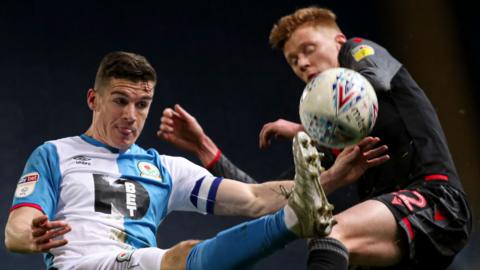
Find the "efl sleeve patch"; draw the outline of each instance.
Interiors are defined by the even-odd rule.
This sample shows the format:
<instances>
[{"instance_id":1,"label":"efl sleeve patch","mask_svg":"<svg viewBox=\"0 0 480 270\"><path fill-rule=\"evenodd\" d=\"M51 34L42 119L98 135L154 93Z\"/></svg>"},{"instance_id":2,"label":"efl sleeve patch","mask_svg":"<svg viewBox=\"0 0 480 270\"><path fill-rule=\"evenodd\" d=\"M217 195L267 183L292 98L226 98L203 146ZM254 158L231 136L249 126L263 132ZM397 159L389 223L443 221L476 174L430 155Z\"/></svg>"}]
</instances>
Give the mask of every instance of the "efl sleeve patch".
<instances>
[{"instance_id":1,"label":"efl sleeve patch","mask_svg":"<svg viewBox=\"0 0 480 270\"><path fill-rule=\"evenodd\" d=\"M375 50L370 46L363 44L356 47L351 51L352 55L357 62L361 61L363 59L368 56L374 55L375 54Z\"/></svg>"},{"instance_id":2,"label":"efl sleeve patch","mask_svg":"<svg viewBox=\"0 0 480 270\"><path fill-rule=\"evenodd\" d=\"M18 208L20 206L35 206L40 209L51 219L54 217L57 202L60 189L61 175L59 168L58 155L56 147L53 143L45 143L34 150L30 156L24 168L23 173L18 182L12 204L12 209Z\"/></svg>"},{"instance_id":3,"label":"efl sleeve patch","mask_svg":"<svg viewBox=\"0 0 480 270\"><path fill-rule=\"evenodd\" d=\"M38 172L31 172L33 173L29 173L22 176L19 181L15 192L15 197L19 198L23 198L28 196L32 194L38 181L40 176Z\"/></svg>"},{"instance_id":4,"label":"efl sleeve patch","mask_svg":"<svg viewBox=\"0 0 480 270\"><path fill-rule=\"evenodd\" d=\"M213 211L218 187L223 178L219 177L215 178L213 177L207 176L203 177L196 181L195 185L190 195L190 200L193 205L201 212L206 213L213 214Z\"/></svg>"}]
</instances>

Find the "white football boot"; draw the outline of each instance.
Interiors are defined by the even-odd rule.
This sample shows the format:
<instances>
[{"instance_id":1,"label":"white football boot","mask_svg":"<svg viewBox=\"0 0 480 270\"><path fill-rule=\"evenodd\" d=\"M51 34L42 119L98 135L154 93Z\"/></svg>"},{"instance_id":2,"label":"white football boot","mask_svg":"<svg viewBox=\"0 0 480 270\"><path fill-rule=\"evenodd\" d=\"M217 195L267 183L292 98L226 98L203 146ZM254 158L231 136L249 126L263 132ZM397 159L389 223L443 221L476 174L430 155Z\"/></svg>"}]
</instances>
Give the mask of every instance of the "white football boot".
<instances>
[{"instance_id":1,"label":"white football boot","mask_svg":"<svg viewBox=\"0 0 480 270\"><path fill-rule=\"evenodd\" d=\"M295 185L288 199L288 205L294 212L299 222L291 228L294 233L303 238L310 237L318 237L327 236L336 222L333 218L332 211L334 207L328 201L324 191L320 183L320 174L325 170L321 165L320 160L320 156L310 137L304 132L300 132L293 138L293 151L295 166Z\"/></svg>"}]
</instances>

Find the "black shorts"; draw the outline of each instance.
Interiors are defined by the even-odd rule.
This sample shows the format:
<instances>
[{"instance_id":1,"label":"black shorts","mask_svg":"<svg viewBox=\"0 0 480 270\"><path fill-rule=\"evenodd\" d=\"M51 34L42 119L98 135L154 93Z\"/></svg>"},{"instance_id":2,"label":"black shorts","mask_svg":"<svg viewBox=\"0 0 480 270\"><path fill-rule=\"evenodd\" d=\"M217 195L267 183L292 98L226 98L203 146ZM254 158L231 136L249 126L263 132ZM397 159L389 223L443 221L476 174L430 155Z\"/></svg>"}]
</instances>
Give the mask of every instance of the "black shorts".
<instances>
[{"instance_id":1,"label":"black shorts","mask_svg":"<svg viewBox=\"0 0 480 270\"><path fill-rule=\"evenodd\" d=\"M408 254L402 264L390 269L444 269L453 261L454 257L466 244L472 228L472 222L471 211L464 193L456 189L441 179L431 179L427 181L421 179L409 185L405 189L372 198L384 203L390 209L402 230L404 239L409 247Z\"/></svg>"}]
</instances>

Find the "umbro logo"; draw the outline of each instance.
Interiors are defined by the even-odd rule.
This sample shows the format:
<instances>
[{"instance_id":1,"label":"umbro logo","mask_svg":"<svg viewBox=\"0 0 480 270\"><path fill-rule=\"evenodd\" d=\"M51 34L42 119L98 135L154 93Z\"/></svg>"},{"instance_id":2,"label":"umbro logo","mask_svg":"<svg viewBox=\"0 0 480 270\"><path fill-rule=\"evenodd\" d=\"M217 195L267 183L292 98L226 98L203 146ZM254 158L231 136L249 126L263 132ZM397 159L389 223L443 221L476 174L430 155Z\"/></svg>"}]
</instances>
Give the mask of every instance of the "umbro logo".
<instances>
[{"instance_id":1,"label":"umbro logo","mask_svg":"<svg viewBox=\"0 0 480 270\"><path fill-rule=\"evenodd\" d=\"M75 159L75 164L83 165L87 165L90 166L91 164L90 160L92 159L87 157L80 155L78 156L73 157L74 161Z\"/></svg>"}]
</instances>

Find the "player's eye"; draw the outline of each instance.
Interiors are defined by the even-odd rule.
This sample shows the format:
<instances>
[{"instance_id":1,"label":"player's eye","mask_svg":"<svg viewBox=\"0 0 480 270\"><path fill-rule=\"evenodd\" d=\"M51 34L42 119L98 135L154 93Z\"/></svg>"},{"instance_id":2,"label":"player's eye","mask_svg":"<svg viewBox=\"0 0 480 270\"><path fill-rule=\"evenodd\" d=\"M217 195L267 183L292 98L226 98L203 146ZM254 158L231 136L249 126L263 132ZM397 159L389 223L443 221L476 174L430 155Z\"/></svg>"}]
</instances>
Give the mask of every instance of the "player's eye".
<instances>
[{"instance_id":1,"label":"player's eye","mask_svg":"<svg viewBox=\"0 0 480 270\"><path fill-rule=\"evenodd\" d=\"M114 98L113 101L115 104L122 106L124 106L128 104L128 100L124 98L118 97L119 98Z\"/></svg>"},{"instance_id":2,"label":"player's eye","mask_svg":"<svg viewBox=\"0 0 480 270\"><path fill-rule=\"evenodd\" d=\"M296 57L292 57L288 59L288 61L289 65L294 66L296 66L298 63L298 58Z\"/></svg>"},{"instance_id":3,"label":"player's eye","mask_svg":"<svg viewBox=\"0 0 480 270\"><path fill-rule=\"evenodd\" d=\"M312 53L316 50L316 46L312 44L310 45L308 45L304 47L304 51L303 49L305 55L308 55Z\"/></svg>"},{"instance_id":4,"label":"player's eye","mask_svg":"<svg viewBox=\"0 0 480 270\"><path fill-rule=\"evenodd\" d=\"M148 107L149 103L145 101L140 101L142 102L138 102L136 106L138 107L136 108L143 109L144 109Z\"/></svg>"}]
</instances>

